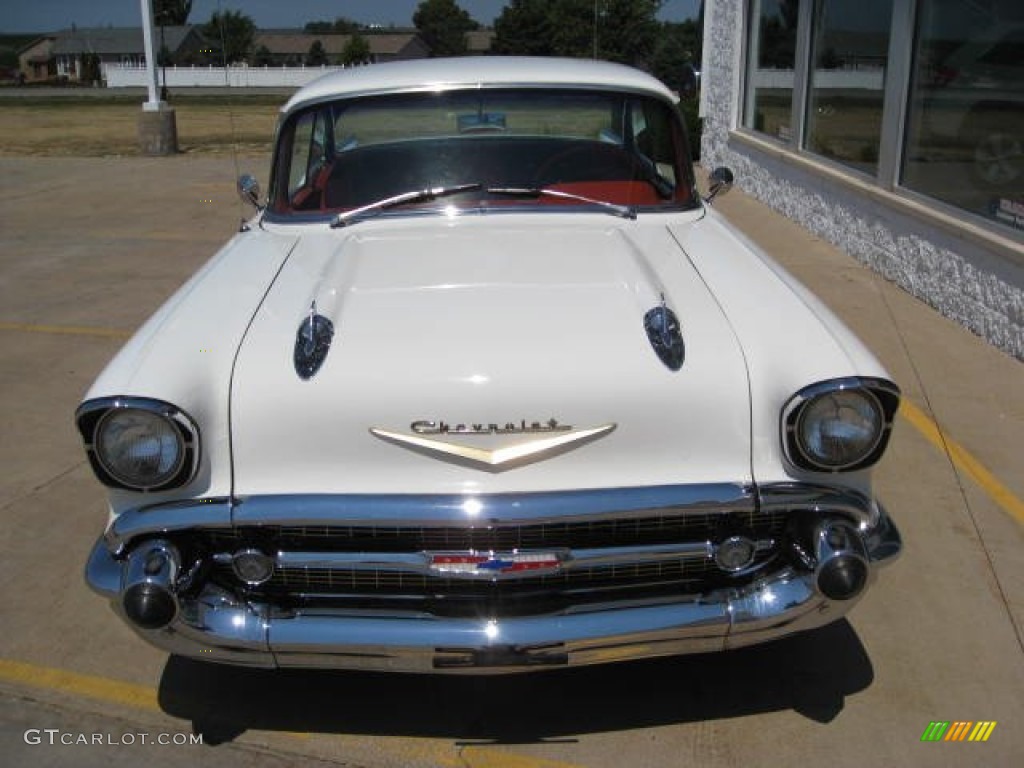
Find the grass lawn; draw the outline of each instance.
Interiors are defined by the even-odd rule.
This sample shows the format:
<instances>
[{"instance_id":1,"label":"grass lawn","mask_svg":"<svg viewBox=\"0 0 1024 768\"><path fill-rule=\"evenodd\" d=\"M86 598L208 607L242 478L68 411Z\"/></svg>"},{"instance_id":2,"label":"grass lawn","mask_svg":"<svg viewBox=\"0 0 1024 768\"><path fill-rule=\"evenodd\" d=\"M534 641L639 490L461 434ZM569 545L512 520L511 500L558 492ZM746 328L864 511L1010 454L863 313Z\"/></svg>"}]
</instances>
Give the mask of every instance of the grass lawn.
<instances>
[{"instance_id":1,"label":"grass lawn","mask_svg":"<svg viewBox=\"0 0 1024 768\"><path fill-rule=\"evenodd\" d=\"M137 127L142 101L137 98L51 98L41 95L0 101L0 156L103 156L140 154ZM228 153L234 148L241 153L267 153L271 150L278 109L287 97L255 96L183 96L174 98L179 148L183 153Z\"/></svg>"}]
</instances>

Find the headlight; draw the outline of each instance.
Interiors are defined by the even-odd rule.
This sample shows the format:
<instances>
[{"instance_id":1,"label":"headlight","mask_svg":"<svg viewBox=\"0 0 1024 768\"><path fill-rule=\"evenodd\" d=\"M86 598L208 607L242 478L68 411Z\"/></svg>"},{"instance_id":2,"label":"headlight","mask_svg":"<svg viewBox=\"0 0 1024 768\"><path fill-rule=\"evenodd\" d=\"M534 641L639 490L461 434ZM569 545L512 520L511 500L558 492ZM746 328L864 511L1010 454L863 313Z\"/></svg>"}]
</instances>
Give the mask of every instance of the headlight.
<instances>
[{"instance_id":1,"label":"headlight","mask_svg":"<svg viewBox=\"0 0 1024 768\"><path fill-rule=\"evenodd\" d=\"M80 407L77 415L79 428L86 443L87 452L99 479L107 485L143 491L160 490L185 484L194 475L198 457L198 434L193 422L182 412L170 404L139 398L117 398L89 402Z\"/></svg>"},{"instance_id":2,"label":"headlight","mask_svg":"<svg viewBox=\"0 0 1024 768\"><path fill-rule=\"evenodd\" d=\"M890 383L879 380L843 379L815 385L800 392L789 402L783 412L783 441L788 459L798 467L821 471L838 471L859 469L872 464L880 458L887 442L893 416L898 405L898 389Z\"/></svg>"}]
</instances>

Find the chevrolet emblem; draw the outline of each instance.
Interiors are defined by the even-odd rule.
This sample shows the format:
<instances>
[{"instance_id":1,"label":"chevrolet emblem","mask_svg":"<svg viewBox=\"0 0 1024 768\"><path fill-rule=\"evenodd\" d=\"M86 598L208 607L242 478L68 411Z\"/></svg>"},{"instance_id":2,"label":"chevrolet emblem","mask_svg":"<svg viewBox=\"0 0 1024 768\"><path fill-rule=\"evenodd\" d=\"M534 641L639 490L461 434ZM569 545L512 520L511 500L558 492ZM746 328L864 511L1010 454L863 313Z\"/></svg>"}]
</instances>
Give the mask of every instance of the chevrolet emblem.
<instances>
[{"instance_id":1,"label":"chevrolet emblem","mask_svg":"<svg viewBox=\"0 0 1024 768\"><path fill-rule=\"evenodd\" d=\"M425 454L491 471L502 471L552 457L607 435L616 428L616 424L610 423L591 428L577 429L563 432L547 433L542 437L490 449L437 439L419 434L407 434L379 428L370 428L370 433L379 438Z\"/></svg>"}]
</instances>

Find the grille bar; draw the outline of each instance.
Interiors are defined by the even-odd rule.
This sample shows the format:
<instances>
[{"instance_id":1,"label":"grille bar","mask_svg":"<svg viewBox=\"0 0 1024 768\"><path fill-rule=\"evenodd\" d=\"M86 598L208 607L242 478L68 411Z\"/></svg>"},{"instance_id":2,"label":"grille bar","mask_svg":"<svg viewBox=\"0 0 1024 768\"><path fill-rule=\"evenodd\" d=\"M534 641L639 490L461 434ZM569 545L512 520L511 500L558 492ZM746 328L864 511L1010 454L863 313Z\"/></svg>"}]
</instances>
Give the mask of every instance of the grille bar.
<instances>
[{"instance_id":1,"label":"grille bar","mask_svg":"<svg viewBox=\"0 0 1024 768\"><path fill-rule=\"evenodd\" d=\"M742 530L755 539L780 538L790 515L787 509L768 512L751 512L683 514L661 514L645 517L615 519L573 520L554 523L542 523L446 526L354 525L246 526L208 531L211 548L235 548L244 542L252 546L263 544L275 550L296 551L407 552L451 550L506 551L517 549L581 549L713 541L723 539L727 532Z\"/></svg>"}]
</instances>

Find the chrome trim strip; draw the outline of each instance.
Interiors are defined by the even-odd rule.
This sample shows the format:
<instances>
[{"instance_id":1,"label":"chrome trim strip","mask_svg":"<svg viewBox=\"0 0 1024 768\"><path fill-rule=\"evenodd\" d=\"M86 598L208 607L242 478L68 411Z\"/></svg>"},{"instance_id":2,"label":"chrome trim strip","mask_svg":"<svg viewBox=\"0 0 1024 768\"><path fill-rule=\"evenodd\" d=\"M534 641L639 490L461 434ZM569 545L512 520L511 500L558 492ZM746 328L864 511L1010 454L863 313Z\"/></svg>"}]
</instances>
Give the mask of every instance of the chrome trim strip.
<instances>
[{"instance_id":1,"label":"chrome trim strip","mask_svg":"<svg viewBox=\"0 0 1024 768\"><path fill-rule=\"evenodd\" d=\"M863 494L853 489L793 482L767 484L758 487L759 509L766 512L787 509L807 510L816 514L840 514L849 518L864 526L874 526L879 516L879 507L875 501Z\"/></svg>"},{"instance_id":2,"label":"chrome trim strip","mask_svg":"<svg viewBox=\"0 0 1024 768\"><path fill-rule=\"evenodd\" d=\"M682 514L740 512L755 512L754 491L749 485L722 483L693 485L595 489L586 490L480 495L469 494L311 495L271 495L239 498L233 509L232 524L237 525L365 525L444 526L455 524L534 524L550 522L569 523L585 520L626 519L646 516L661 510L675 510Z\"/></svg>"},{"instance_id":3,"label":"chrome trim strip","mask_svg":"<svg viewBox=\"0 0 1024 768\"><path fill-rule=\"evenodd\" d=\"M155 534L164 534L196 528L231 528L231 503L227 498L200 499L165 503L124 511L115 518L103 536L111 552L120 555L128 542L137 537Z\"/></svg>"},{"instance_id":4,"label":"chrome trim strip","mask_svg":"<svg viewBox=\"0 0 1024 768\"><path fill-rule=\"evenodd\" d=\"M171 533L194 528L230 529L234 526L263 525L421 526L541 524L640 518L660 513L711 514L770 512L788 508L802 508L813 512L841 514L864 525L873 527L878 518L878 504L853 489L793 482L769 484L757 487L736 483L597 489L579 491L481 495L399 495L266 495L232 500L222 497L162 503L124 511L111 524L104 537L111 552L120 553L128 541L141 536Z\"/></svg>"}]
</instances>

